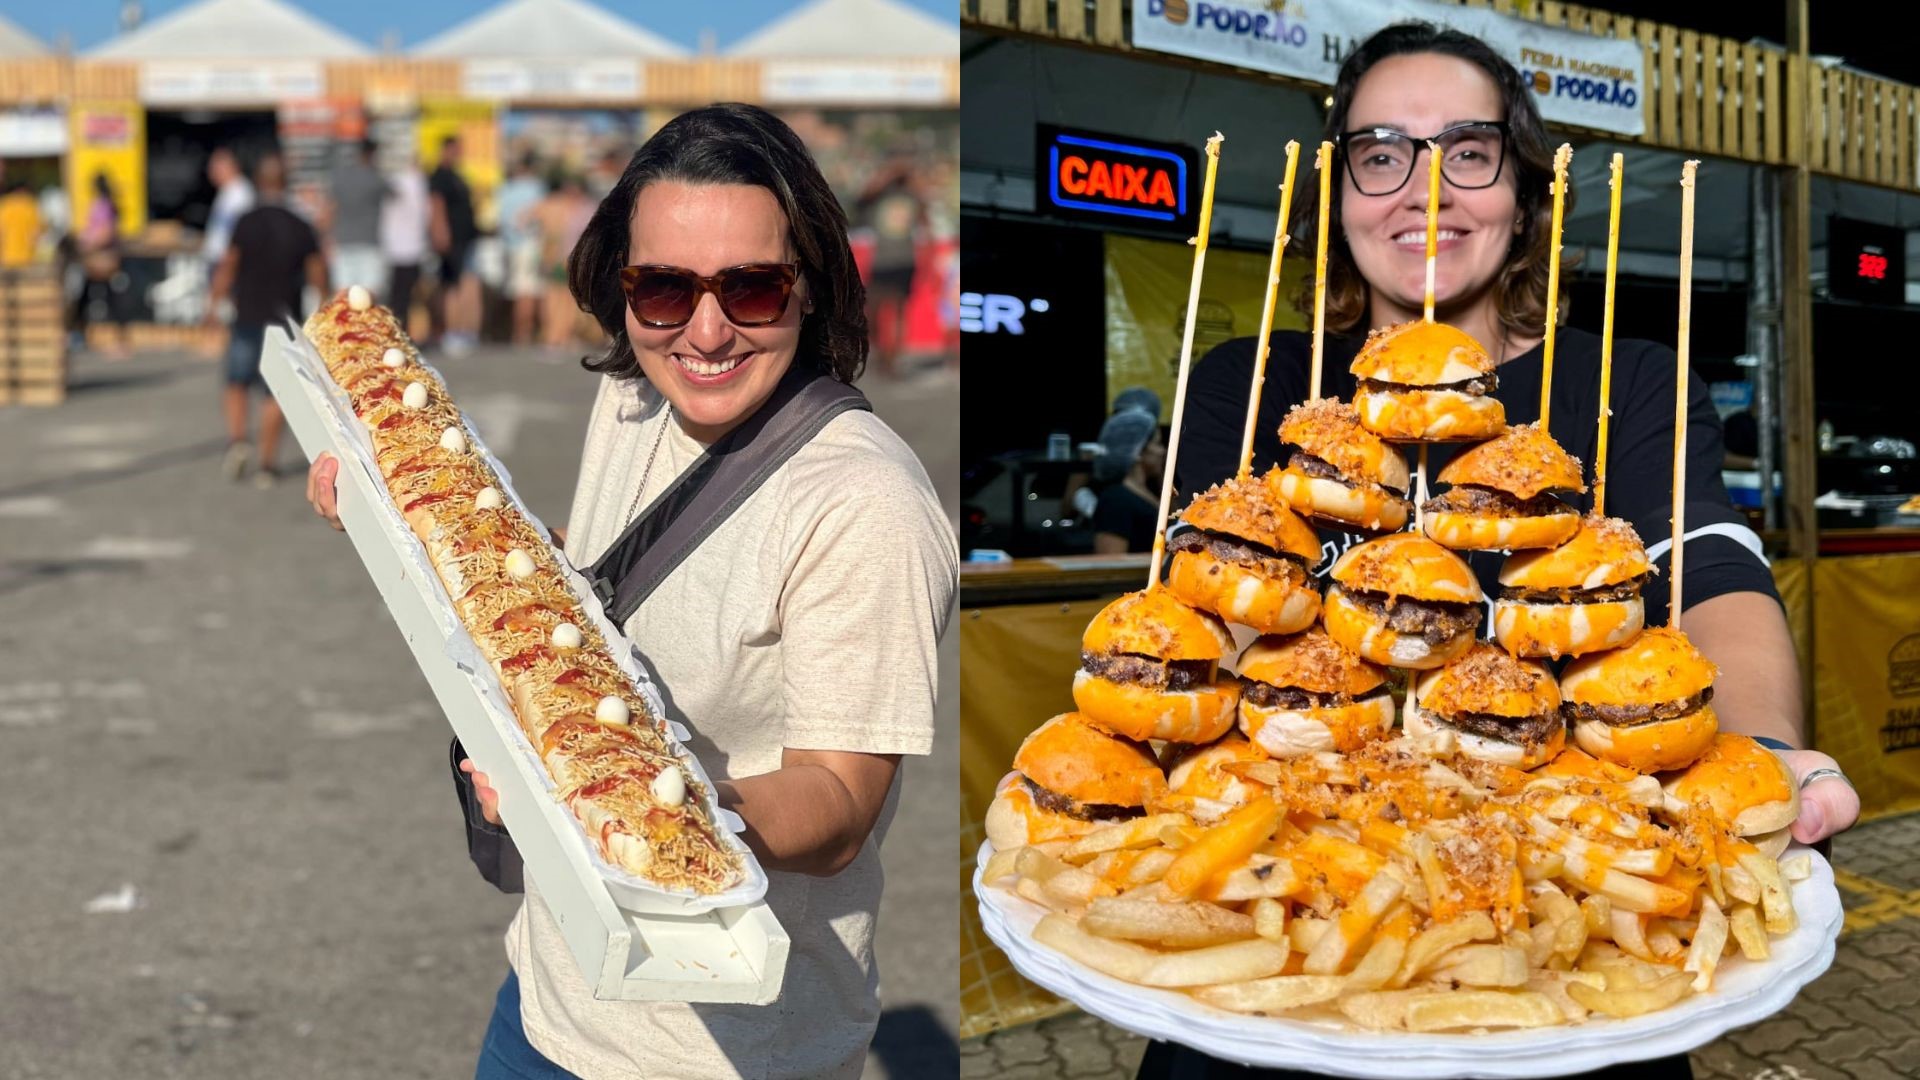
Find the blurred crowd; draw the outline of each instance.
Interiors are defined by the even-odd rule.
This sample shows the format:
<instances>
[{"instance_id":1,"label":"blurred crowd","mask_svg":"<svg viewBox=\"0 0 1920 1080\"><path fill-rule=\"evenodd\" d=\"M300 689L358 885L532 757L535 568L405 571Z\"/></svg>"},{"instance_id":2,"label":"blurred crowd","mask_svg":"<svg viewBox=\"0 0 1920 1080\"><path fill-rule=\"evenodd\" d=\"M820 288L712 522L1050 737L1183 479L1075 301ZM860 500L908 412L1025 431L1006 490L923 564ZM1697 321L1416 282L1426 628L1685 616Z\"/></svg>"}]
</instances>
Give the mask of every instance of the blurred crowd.
<instances>
[{"instance_id":1,"label":"blurred crowd","mask_svg":"<svg viewBox=\"0 0 1920 1080\"><path fill-rule=\"evenodd\" d=\"M524 139L508 140L504 178L488 192L473 189L458 136L435 145L431 171L413 153L400 157L369 140L335 145L332 166L322 176L290 184L285 205L315 228L333 289L360 283L405 317L421 344L457 356L484 340L568 350L598 341L600 329L574 305L566 284L566 260L596 206L623 172L629 146L602 145L586 155ZM917 114L805 111L785 117L805 138L847 211L857 257L870 290L873 371L893 375L907 355L958 358L957 116ZM92 176L80 221L75 220L63 185L0 181L0 269L47 262L58 267L67 287L68 323L77 338L117 357L131 352L130 321L190 326L231 320L231 311L216 310L208 288L239 220L260 201L256 174L268 155L256 147L218 146L204 160L213 201L200 237L172 222L149 223L144 237L129 237L122 225L127 200L104 173ZM164 268L132 273L131 259L164 259Z\"/></svg>"}]
</instances>

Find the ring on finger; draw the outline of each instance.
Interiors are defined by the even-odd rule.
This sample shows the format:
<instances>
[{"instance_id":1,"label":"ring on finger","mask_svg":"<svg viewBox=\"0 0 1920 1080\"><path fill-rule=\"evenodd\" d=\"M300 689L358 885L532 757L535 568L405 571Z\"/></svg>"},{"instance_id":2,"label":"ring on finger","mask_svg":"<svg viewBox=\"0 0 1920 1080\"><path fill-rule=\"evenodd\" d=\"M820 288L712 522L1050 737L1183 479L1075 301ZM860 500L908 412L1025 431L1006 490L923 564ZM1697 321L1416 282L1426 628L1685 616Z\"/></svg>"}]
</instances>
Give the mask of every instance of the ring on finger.
<instances>
[{"instance_id":1,"label":"ring on finger","mask_svg":"<svg viewBox=\"0 0 1920 1080\"><path fill-rule=\"evenodd\" d=\"M1802 791L1817 781L1830 778L1839 780L1852 788L1851 780L1840 770L1832 767L1821 767L1810 771L1799 780L1799 787Z\"/></svg>"}]
</instances>

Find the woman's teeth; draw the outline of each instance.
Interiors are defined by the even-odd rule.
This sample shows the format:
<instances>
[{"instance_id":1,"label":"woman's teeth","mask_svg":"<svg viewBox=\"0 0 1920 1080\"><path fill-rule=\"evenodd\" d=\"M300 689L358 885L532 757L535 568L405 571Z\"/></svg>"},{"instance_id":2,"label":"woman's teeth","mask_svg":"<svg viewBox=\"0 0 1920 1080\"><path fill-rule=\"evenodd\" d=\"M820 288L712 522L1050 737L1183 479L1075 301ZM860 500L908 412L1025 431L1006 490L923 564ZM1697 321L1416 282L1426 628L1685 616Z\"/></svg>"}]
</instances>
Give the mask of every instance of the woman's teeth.
<instances>
[{"instance_id":1,"label":"woman's teeth","mask_svg":"<svg viewBox=\"0 0 1920 1080\"><path fill-rule=\"evenodd\" d=\"M1426 237L1425 229L1415 232L1402 233L1394 238L1394 243L1403 245L1417 243L1424 244ZM1461 233L1456 230L1441 229L1436 231L1436 242L1460 238Z\"/></svg>"},{"instance_id":2,"label":"woman's teeth","mask_svg":"<svg viewBox=\"0 0 1920 1080\"><path fill-rule=\"evenodd\" d=\"M740 365L747 358L746 354L719 361L708 361L675 353L674 360L691 373L703 376L717 376L731 371Z\"/></svg>"}]
</instances>

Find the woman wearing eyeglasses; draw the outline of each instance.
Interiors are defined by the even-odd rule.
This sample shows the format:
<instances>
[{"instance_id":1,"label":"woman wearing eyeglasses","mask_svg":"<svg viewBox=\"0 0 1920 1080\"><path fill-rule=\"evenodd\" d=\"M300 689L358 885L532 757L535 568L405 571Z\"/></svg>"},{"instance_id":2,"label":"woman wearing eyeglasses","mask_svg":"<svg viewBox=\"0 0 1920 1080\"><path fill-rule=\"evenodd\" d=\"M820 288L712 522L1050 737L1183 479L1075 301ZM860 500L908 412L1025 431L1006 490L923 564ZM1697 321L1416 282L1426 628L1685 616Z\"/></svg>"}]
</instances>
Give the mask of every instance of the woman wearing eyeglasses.
<instances>
[{"instance_id":1,"label":"woman wearing eyeglasses","mask_svg":"<svg viewBox=\"0 0 1920 1080\"><path fill-rule=\"evenodd\" d=\"M1368 331L1420 318L1424 308L1429 139L1441 147L1443 180L1437 215L1436 318L1470 333L1496 359L1497 396L1511 425L1538 420L1549 257L1552 151L1530 92L1512 66L1476 37L1410 22L1380 31L1348 56L1337 77L1326 131L1337 142L1326 299L1327 328L1322 394L1352 400L1356 380L1347 370ZM1722 671L1713 691L1722 728L1758 737L1784 755L1803 783L1802 811L1792 835L1811 844L1853 825L1859 801L1828 755L1805 749L1797 665L1782 610L1758 539L1730 506L1721 479L1722 435L1703 380L1690 380L1685 632ZM1669 546L1675 361L1668 346L1645 341L1614 341L1607 512L1630 520L1658 563ZM1175 485L1195 493L1236 473L1256 345L1249 337L1219 345L1195 369L1191 378ZM1557 336L1550 434L1591 467L1597 439L1600 338L1565 326ZM1254 468L1263 470L1282 461L1280 419L1309 393L1310 337L1297 331L1274 334L1256 434ZM1155 1043L1141 1065L1141 1078L1288 1076L1217 1063L1181 1048ZM1661 1078L1689 1076L1688 1060L1682 1058L1620 1066L1606 1075ZM1650 578L1644 591L1647 625L1665 622L1668 589L1663 575ZM1466 553L1489 598L1498 596L1499 553ZM1296 243L1313 244L1313 201L1297 199ZM1457 448L1438 444L1430 449L1430 469L1437 474ZM1365 537L1326 533L1337 550Z\"/></svg>"},{"instance_id":2,"label":"woman wearing eyeglasses","mask_svg":"<svg viewBox=\"0 0 1920 1080\"><path fill-rule=\"evenodd\" d=\"M930 752L937 666L935 649L957 586L957 541L921 464L902 439L862 407L834 415L665 576L623 623L674 712L695 731L691 747L716 778L720 801L746 820L745 838L771 877L767 900L792 939L782 999L767 1008L595 1001L533 881L506 935L510 972L483 1045L477 1077L858 1077L879 1013L872 938L882 879L877 849L891 814L899 756ZM797 135L773 115L748 105L715 105L676 117L641 147L587 226L568 263L571 293L612 338L606 355L585 365L601 376L568 528L556 534L575 566L590 567L709 450L753 452L735 432L751 432L799 386L817 378L851 384L868 354L863 293L839 204ZM334 464L315 464L316 509L331 517ZM496 827L495 794L477 774L474 798Z\"/></svg>"}]
</instances>

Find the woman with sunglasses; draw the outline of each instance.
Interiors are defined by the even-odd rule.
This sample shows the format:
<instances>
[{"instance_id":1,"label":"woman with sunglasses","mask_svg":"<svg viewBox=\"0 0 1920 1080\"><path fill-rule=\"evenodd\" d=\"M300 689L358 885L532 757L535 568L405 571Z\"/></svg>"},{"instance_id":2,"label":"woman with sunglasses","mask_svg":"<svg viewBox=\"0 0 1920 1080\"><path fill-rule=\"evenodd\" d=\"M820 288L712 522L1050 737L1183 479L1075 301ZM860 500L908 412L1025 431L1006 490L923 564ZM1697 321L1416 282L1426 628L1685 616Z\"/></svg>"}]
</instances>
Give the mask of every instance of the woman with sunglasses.
<instances>
[{"instance_id":1,"label":"woman with sunglasses","mask_svg":"<svg viewBox=\"0 0 1920 1080\"><path fill-rule=\"evenodd\" d=\"M837 413L662 580L624 624L674 712L695 731L691 747L715 777L720 801L746 820L745 838L769 873L767 900L792 939L782 998L769 1007L595 1001L534 883L505 937L511 966L482 1049L477 1077L858 1077L880 1013L872 938L882 879L877 849L891 815L900 755L930 752L939 639L958 583L957 541L921 464L904 442L868 410ZM601 376L568 528L555 532L575 566L590 566L708 449L766 406L783 382L812 376L852 383L868 353L863 293L841 208L798 136L772 114L747 105L717 105L678 116L643 145L591 219L568 261L571 293L611 337L607 355L584 365ZM314 465L316 508L330 517L334 464ZM477 800L495 825L497 795L475 774Z\"/></svg>"},{"instance_id":2,"label":"woman with sunglasses","mask_svg":"<svg viewBox=\"0 0 1920 1080\"><path fill-rule=\"evenodd\" d=\"M1336 189L1330 221L1323 394L1352 400L1356 380L1347 370L1368 331L1420 318L1424 308L1429 139L1443 154L1435 279L1436 317L1483 342L1498 364L1494 390L1511 424L1535 422L1539 415L1551 217L1551 149L1529 89L1512 66L1477 38L1419 22L1384 28L1349 55L1337 76L1325 137L1336 140ZM1860 803L1830 756L1805 748L1797 665L1787 626L1758 538L1731 507L1723 485L1721 428L1702 379L1690 379L1685 632L1721 670L1713 700L1723 728L1756 736L1783 754L1803 783L1802 813L1791 831L1800 842L1815 843L1853 825ZM1675 361L1671 348L1649 341L1614 341L1607 511L1632 522L1658 562L1669 546ZM1214 348L1192 373L1175 483L1185 493L1197 492L1236 473L1256 345L1249 337ZM1600 339L1593 334L1562 326L1557 336L1550 434L1591 468L1597 439ZM1288 410L1308 395L1310 335L1275 332L1256 432L1254 468L1263 470L1282 461L1277 428ZM1141 1064L1141 1078L1290 1076L1216 1063L1183 1048L1155 1043ZM1686 1057L1619 1066L1603 1074L1664 1079L1691 1075ZM1498 596L1499 553L1466 553L1489 598ZM1666 621L1667 589L1663 575L1650 578L1644 591L1648 626ZM1302 212L1290 231L1312 251L1313 200L1295 200ZM1458 449L1435 444L1428 459L1436 474ZM1365 537L1327 532L1336 552Z\"/></svg>"}]
</instances>

